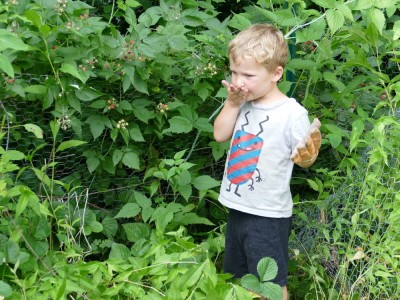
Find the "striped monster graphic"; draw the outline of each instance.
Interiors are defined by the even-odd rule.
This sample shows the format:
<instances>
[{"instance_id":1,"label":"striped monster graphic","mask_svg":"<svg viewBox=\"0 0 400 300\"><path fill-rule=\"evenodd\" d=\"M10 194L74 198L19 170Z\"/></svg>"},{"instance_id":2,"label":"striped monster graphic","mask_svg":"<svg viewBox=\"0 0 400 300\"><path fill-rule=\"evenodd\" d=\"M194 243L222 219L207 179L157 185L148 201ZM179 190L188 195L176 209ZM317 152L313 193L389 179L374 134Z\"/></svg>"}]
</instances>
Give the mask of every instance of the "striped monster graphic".
<instances>
[{"instance_id":1,"label":"striped monster graphic","mask_svg":"<svg viewBox=\"0 0 400 300\"><path fill-rule=\"evenodd\" d=\"M269 117L259 123L260 130L256 135L244 131L244 127L250 123L247 116L249 112L245 114L246 123L241 126L241 130L237 130L234 135L228 160L227 173L227 178L229 179L230 183L227 191L230 192L233 183L236 185L235 194L240 197L242 196L238 192L239 186L244 184L250 180L249 190L254 190L254 185L253 175L255 171L259 174L255 178L257 183L258 182L262 181L259 170L258 170L257 166L260 154L263 144L263 139L258 136L263 132L262 124L268 121Z\"/></svg>"}]
</instances>

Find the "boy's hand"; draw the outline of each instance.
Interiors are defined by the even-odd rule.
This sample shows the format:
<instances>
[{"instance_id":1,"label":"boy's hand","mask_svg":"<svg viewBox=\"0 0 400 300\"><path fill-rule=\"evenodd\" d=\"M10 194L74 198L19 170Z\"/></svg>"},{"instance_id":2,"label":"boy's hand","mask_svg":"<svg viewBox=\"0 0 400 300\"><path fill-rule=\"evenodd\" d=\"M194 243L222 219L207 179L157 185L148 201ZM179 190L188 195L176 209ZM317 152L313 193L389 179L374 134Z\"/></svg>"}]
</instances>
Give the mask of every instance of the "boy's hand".
<instances>
[{"instance_id":1,"label":"boy's hand","mask_svg":"<svg viewBox=\"0 0 400 300\"><path fill-rule=\"evenodd\" d=\"M319 129L321 125L320 121L316 117L310 127L309 135L306 137L304 142L299 142L296 146L291 157L292 161L301 167L306 168L312 165L315 161L318 155L321 144L321 133Z\"/></svg>"},{"instance_id":2,"label":"boy's hand","mask_svg":"<svg viewBox=\"0 0 400 300\"><path fill-rule=\"evenodd\" d=\"M247 88L243 86L237 86L233 84L231 84L227 81L222 79L222 83L225 87L227 91L228 95L227 100L231 103L239 106L240 105L247 100L248 92Z\"/></svg>"}]
</instances>

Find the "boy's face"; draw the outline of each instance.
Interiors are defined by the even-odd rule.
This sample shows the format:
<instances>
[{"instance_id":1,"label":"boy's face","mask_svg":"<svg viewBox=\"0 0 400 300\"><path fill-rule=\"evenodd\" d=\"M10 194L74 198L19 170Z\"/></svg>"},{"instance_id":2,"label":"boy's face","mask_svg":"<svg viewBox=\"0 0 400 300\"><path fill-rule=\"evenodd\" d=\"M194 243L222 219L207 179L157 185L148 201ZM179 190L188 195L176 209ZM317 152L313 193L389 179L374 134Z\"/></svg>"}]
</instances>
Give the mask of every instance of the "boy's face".
<instances>
[{"instance_id":1,"label":"boy's face","mask_svg":"<svg viewBox=\"0 0 400 300\"><path fill-rule=\"evenodd\" d=\"M248 91L247 101L259 100L260 101L268 101L270 96L277 90L277 82L281 77L283 72L283 68L279 67L273 72L269 71L262 65L252 58L238 58L236 61L230 60L230 66L232 77L232 84L239 88L242 87L247 89Z\"/></svg>"}]
</instances>

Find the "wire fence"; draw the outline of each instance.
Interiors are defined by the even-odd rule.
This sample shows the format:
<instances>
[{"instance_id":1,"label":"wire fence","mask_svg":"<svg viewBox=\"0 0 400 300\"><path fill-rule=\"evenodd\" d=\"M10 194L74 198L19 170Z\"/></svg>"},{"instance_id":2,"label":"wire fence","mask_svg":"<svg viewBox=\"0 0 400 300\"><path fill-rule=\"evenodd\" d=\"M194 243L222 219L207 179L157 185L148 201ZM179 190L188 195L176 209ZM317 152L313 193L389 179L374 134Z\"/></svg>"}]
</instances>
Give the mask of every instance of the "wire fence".
<instances>
[{"instance_id":1,"label":"wire fence","mask_svg":"<svg viewBox=\"0 0 400 300\"><path fill-rule=\"evenodd\" d=\"M349 245L365 254L368 250L368 240L354 238L355 234L349 234L348 230L353 230L351 219L357 207L357 203L364 197L362 187L369 177L368 165L370 157L369 148L362 155L351 177L347 178L339 188L323 201L323 205L303 205L303 211L310 222L294 222L295 239L291 241L291 247L301 249L307 252L311 253L320 246L326 244L330 252L329 258L321 261L328 275L335 279L340 276L340 266L348 259L346 255ZM55 180L76 181L81 187L80 191L66 196L62 190L56 192L62 202L74 197L78 210L79 198L83 199L82 205L91 205L102 209L107 206L112 208L117 194L122 194L131 189L141 189L143 173L138 172L109 174L100 176L87 172L86 161L82 151L74 148L56 155L53 175ZM30 165L40 169L53 160L53 139L50 129L43 128L44 132L43 140L38 140L32 135L14 129L29 123L44 125L55 119L54 115L42 109L42 104L37 101L21 101L17 98L10 98L2 101L2 108L0 114L3 120L3 128L7 128L7 134L3 139L3 148L8 149L16 149L30 156L30 161L19 167L23 168ZM380 216L388 216L392 212L387 210L393 208L396 196L400 186L400 179L397 173L400 168L400 152L394 151L388 159L389 165L380 164L380 170L374 170L374 174L380 174L376 179L384 190L381 194L381 199L377 199L374 205L379 206ZM180 136L180 144L186 144L188 149L186 159L196 156L208 157L205 164L200 167L204 172L216 178L220 178L224 169L224 158L217 162L212 157L211 148L199 142L202 138L200 134ZM378 237L382 240L387 239L399 240L399 236L393 228L400 227L399 222L394 223L376 218L361 218L357 225L358 230ZM345 281L338 280L338 285L349 290L357 290L361 294L367 295L369 291L365 290L362 279L368 267L368 262L349 265ZM40 184L34 172L27 169L19 174L19 179L34 190L40 191ZM47 77L28 74L15 79L25 81L31 84L41 84ZM174 141L170 140L170 146L163 141L156 142L155 147L174 148ZM62 139L67 140L73 138L73 133L67 130L62 132ZM208 115L212 121L220 106ZM334 242L328 246L327 234ZM400 119L400 111L397 111L397 119ZM333 235L337 233L342 233L341 237ZM80 117L85 120L85 115Z\"/></svg>"},{"instance_id":2,"label":"wire fence","mask_svg":"<svg viewBox=\"0 0 400 300\"><path fill-rule=\"evenodd\" d=\"M330 195L319 204L302 205L302 211L307 217L307 223L296 216L295 227L296 237L291 242L291 247L304 253L319 254L318 258L309 258L319 260L329 277L337 283L337 287L348 293L358 293L362 299L370 299L372 283L380 276L388 276L383 280L389 282L387 286L377 287L377 290L381 289L379 299L399 299L395 296L398 289L397 278L400 274L394 263L390 262L396 250L387 248L387 244L394 245L400 241L400 234L397 229L400 225L400 220L394 209L399 203L398 192L400 188L400 151L392 151L387 158L387 164L382 160L371 165L371 145L362 154L351 176L347 177L337 190L332 191ZM382 264L382 273L376 272L376 264ZM400 122L400 110L395 110L395 116ZM396 139L399 146L399 137L395 135L390 138ZM385 273L386 267L390 272ZM369 271L375 269L374 273ZM366 284L367 280L371 284Z\"/></svg>"}]
</instances>

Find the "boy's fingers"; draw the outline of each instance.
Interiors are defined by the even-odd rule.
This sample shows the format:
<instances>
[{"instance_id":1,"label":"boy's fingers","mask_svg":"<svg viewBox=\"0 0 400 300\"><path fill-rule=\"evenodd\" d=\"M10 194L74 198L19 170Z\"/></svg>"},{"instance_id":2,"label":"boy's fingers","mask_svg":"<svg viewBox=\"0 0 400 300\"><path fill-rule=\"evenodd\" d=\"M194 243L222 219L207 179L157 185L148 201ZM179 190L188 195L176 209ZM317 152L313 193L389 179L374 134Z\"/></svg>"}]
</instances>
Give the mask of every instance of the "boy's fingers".
<instances>
[{"instance_id":1,"label":"boy's fingers","mask_svg":"<svg viewBox=\"0 0 400 300\"><path fill-rule=\"evenodd\" d=\"M315 118L312 123L311 126L312 131L314 128L320 129L319 128L321 127L321 123L318 118Z\"/></svg>"},{"instance_id":2,"label":"boy's fingers","mask_svg":"<svg viewBox=\"0 0 400 300\"><path fill-rule=\"evenodd\" d=\"M224 80L221 81L221 82L228 91L230 89L230 85L228 81Z\"/></svg>"},{"instance_id":3,"label":"boy's fingers","mask_svg":"<svg viewBox=\"0 0 400 300\"><path fill-rule=\"evenodd\" d=\"M321 145L322 138L320 130L316 128L315 127L312 131L310 136L312 141L313 141L314 146L317 150L318 151Z\"/></svg>"},{"instance_id":4,"label":"boy's fingers","mask_svg":"<svg viewBox=\"0 0 400 300\"><path fill-rule=\"evenodd\" d=\"M306 145L307 151L311 156L315 153L315 145L313 140L311 136L310 135L307 139Z\"/></svg>"},{"instance_id":5,"label":"boy's fingers","mask_svg":"<svg viewBox=\"0 0 400 300\"><path fill-rule=\"evenodd\" d=\"M301 142L296 146L296 147L292 154L291 158L294 163L298 163L302 161L311 157L308 152L305 144Z\"/></svg>"},{"instance_id":6,"label":"boy's fingers","mask_svg":"<svg viewBox=\"0 0 400 300\"><path fill-rule=\"evenodd\" d=\"M310 159L312 155L311 154L308 150L307 147L302 147L298 148L298 153L300 157L300 161L305 160L306 160Z\"/></svg>"}]
</instances>

